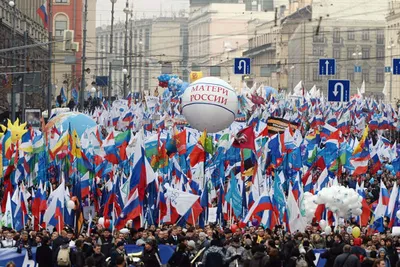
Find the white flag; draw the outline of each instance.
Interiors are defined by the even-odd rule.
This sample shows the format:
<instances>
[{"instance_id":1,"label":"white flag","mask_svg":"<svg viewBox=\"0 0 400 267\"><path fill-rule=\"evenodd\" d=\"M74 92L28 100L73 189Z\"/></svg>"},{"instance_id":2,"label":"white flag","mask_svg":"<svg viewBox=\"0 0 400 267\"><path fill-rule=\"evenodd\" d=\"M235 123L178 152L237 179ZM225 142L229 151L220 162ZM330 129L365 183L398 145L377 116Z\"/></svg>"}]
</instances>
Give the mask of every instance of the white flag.
<instances>
[{"instance_id":1,"label":"white flag","mask_svg":"<svg viewBox=\"0 0 400 267\"><path fill-rule=\"evenodd\" d=\"M167 190L166 197L171 200L171 205L175 208L178 214L182 216L190 209L191 209L193 205L199 198L199 196L179 190L173 188L168 184L166 184L165 187Z\"/></svg>"}]
</instances>

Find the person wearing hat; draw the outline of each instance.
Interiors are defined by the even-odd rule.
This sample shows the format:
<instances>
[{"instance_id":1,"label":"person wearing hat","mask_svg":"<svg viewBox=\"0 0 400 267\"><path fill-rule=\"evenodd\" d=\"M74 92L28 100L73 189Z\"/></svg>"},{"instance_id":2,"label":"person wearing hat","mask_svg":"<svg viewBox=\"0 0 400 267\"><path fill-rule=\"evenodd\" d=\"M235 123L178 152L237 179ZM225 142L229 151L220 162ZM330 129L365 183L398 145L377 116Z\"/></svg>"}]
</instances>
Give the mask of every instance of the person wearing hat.
<instances>
[{"instance_id":1,"label":"person wearing hat","mask_svg":"<svg viewBox=\"0 0 400 267\"><path fill-rule=\"evenodd\" d=\"M37 248L36 255L36 261L38 265L38 267L51 267L53 266L52 259L51 254L52 256L52 251L50 247L49 246L49 238L46 236L45 235L42 239L42 243L40 247Z\"/></svg>"},{"instance_id":2,"label":"person wearing hat","mask_svg":"<svg viewBox=\"0 0 400 267\"><path fill-rule=\"evenodd\" d=\"M161 266L161 262L160 257L158 253L158 249L155 242L151 239L150 239L146 241L145 247L141 258L144 265L144 267L159 267Z\"/></svg>"},{"instance_id":3,"label":"person wearing hat","mask_svg":"<svg viewBox=\"0 0 400 267\"><path fill-rule=\"evenodd\" d=\"M126 255L126 252L124 248L124 244L125 245L123 241L119 241L116 245L116 249L112 251L111 255L110 266L111 267L115 267L117 266L117 262L116 261L118 257L119 256L123 256L125 259Z\"/></svg>"},{"instance_id":4,"label":"person wearing hat","mask_svg":"<svg viewBox=\"0 0 400 267\"><path fill-rule=\"evenodd\" d=\"M97 243L100 245L101 245L101 251L105 256L107 258L109 257L113 246L113 238L109 229L107 227L103 232Z\"/></svg>"},{"instance_id":5,"label":"person wearing hat","mask_svg":"<svg viewBox=\"0 0 400 267\"><path fill-rule=\"evenodd\" d=\"M399 260L399 256L396 249L392 244L392 239L390 238L386 238L385 244L386 254L387 252L387 257L389 258L391 266L396 266L396 264Z\"/></svg>"}]
</instances>

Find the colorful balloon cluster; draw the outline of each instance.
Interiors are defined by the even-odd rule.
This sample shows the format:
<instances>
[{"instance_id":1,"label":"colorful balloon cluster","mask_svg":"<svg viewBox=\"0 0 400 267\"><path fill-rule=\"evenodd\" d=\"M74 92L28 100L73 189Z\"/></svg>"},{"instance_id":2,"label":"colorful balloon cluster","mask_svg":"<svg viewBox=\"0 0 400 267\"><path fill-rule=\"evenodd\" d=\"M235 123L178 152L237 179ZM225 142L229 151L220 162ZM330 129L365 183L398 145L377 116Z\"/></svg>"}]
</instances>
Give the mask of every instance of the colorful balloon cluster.
<instances>
[{"instance_id":1,"label":"colorful balloon cluster","mask_svg":"<svg viewBox=\"0 0 400 267\"><path fill-rule=\"evenodd\" d=\"M159 86L163 88L168 88L169 84L169 79L170 81L171 77L169 74L163 74L158 77L159 82Z\"/></svg>"}]
</instances>

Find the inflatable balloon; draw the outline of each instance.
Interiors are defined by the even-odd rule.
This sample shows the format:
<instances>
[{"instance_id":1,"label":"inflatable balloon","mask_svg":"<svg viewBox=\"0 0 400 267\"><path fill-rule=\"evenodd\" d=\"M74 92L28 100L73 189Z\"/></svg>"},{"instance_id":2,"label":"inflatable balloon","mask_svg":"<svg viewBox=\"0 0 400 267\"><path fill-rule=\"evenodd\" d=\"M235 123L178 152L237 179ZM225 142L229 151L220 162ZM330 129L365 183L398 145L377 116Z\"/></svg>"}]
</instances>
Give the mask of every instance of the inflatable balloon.
<instances>
[{"instance_id":1,"label":"inflatable balloon","mask_svg":"<svg viewBox=\"0 0 400 267\"><path fill-rule=\"evenodd\" d=\"M67 113L62 113L54 117L45 125L45 130L48 134L54 126L61 134L71 128L71 132L75 129L80 138L84 132L88 129L93 127L97 125L95 121L90 117L82 113L76 112L65 112Z\"/></svg>"},{"instance_id":2,"label":"inflatable balloon","mask_svg":"<svg viewBox=\"0 0 400 267\"><path fill-rule=\"evenodd\" d=\"M104 222L104 226L105 228L109 228L111 225L111 220L109 219L105 219Z\"/></svg>"},{"instance_id":3,"label":"inflatable balloon","mask_svg":"<svg viewBox=\"0 0 400 267\"><path fill-rule=\"evenodd\" d=\"M231 226L231 230L233 233L236 232L237 229L239 229L237 225L236 224L232 224Z\"/></svg>"},{"instance_id":4,"label":"inflatable balloon","mask_svg":"<svg viewBox=\"0 0 400 267\"><path fill-rule=\"evenodd\" d=\"M104 226L105 221L104 217L100 217L98 220L98 224L101 224L99 225Z\"/></svg>"},{"instance_id":5,"label":"inflatable balloon","mask_svg":"<svg viewBox=\"0 0 400 267\"><path fill-rule=\"evenodd\" d=\"M255 218L253 218L252 223L253 226L258 227L259 225L259 221Z\"/></svg>"},{"instance_id":6,"label":"inflatable balloon","mask_svg":"<svg viewBox=\"0 0 400 267\"><path fill-rule=\"evenodd\" d=\"M27 131L25 128L27 123L26 122L22 124L19 123L19 119L17 118L14 123L11 123L11 121L9 119L7 125L7 130L10 131L11 135L11 142L14 143L15 143L21 139L21 138ZM2 130L4 131L4 126L1 126Z\"/></svg>"},{"instance_id":7,"label":"inflatable balloon","mask_svg":"<svg viewBox=\"0 0 400 267\"><path fill-rule=\"evenodd\" d=\"M125 228L122 228L119 232L123 234L128 234L130 232L129 229Z\"/></svg>"},{"instance_id":8,"label":"inflatable balloon","mask_svg":"<svg viewBox=\"0 0 400 267\"><path fill-rule=\"evenodd\" d=\"M182 113L191 126L192 127L200 131L208 130L206 131L212 133L218 132L230 126L234 120L238 109L238 100L235 90L226 82L218 78L212 77L206 77L198 80L191 84L185 91L182 97Z\"/></svg>"},{"instance_id":9,"label":"inflatable balloon","mask_svg":"<svg viewBox=\"0 0 400 267\"><path fill-rule=\"evenodd\" d=\"M350 226L348 226L346 230L346 231L348 234L352 234L353 228Z\"/></svg>"},{"instance_id":10,"label":"inflatable balloon","mask_svg":"<svg viewBox=\"0 0 400 267\"><path fill-rule=\"evenodd\" d=\"M399 209L396 213L396 217L400 220L400 211Z\"/></svg>"},{"instance_id":11,"label":"inflatable balloon","mask_svg":"<svg viewBox=\"0 0 400 267\"><path fill-rule=\"evenodd\" d=\"M330 226L328 226L325 228L325 232L327 235L331 234L332 230Z\"/></svg>"},{"instance_id":12,"label":"inflatable balloon","mask_svg":"<svg viewBox=\"0 0 400 267\"><path fill-rule=\"evenodd\" d=\"M319 225L321 229L325 229L327 225L327 222L324 220L320 220Z\"/></svg>"},{"instance_id":13,"label":"inflatable balloon","mask_svg":"<svg viewBox=\"0 0 400 267\"><path fill-rule=\"evenodd\" d=\"M358 227L354 227L352 230L352 234L354 238L358 238L360 236L361 232L360 228Z\"/></svg>"},{"instance_id":14,"label":"inflatable balloon","mask_svg":"<svg viewBox=\"0 0 400 267\"><path fill-rule=\"evenodd\" d=\"M67 203L67 207L70 209L75 209L75 202L71 200L70 199Z\"/></svg>"}]
</instances>

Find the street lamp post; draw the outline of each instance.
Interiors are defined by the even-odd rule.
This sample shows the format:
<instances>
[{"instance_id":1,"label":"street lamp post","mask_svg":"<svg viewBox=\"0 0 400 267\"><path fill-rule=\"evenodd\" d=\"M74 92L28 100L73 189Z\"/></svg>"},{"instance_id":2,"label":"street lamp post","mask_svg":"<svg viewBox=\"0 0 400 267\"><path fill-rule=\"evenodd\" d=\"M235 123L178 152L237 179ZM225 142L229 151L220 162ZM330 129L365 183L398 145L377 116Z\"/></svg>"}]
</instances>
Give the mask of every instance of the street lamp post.
<instances>
[{"instance_id":1,"label":"street lamp post","mask_svg":"<svg viewBox=\"0 0 400 267\"><path fill-rule=\"evenodd\" d=\"M111 103L112 85L112 60L111 56L113 52L113 42L114 18L114 7L117 0L110 0L112 4L111 17L111 24L110 43L110 53L109 72L108 97L108 98Z\"/></svg>"},{"instance_id":2,"label":"street lamp post","mask_svg":"<svg viewBox=\"0 0 400 267\"><path fill-rule=\"evenodd\" d=\"M294 71L295 67L293 64L290 68L291 70L291 77L292 75L291 80L291 90L293 90L294 86L293 88L294 78Z\"/></svg>"},{"instance_id":3,"label":"street lamp post","mask_svg":"<svg viewBox=\"0 0 400 267\"><path fill-rule=\"evenodd\" d=\"M11 82L12 80L11 87L11 120L14 122L16 118L16 97L15 93L13 79L14 81L14 74L10 77L12 77ZM11 0L10 2L9 0L9 4L12 9L13 15L12 26L11 45L13 47L15 47L15 37L16 19L15 2ZM16 52L14 49L12 52L12 67L13 71L11 72L16 72L16 62L15 58L16 56Z\"/></svg>"},{"instance_id":4,"label":"street lamp post","mask_svg":"<svg viewBox=\"0 0 400 267\"><path fill-rule=\"evenodd\" d=\"M138 90L140 94L141 94L143 90L142 85L142 68L143 56L142 52L143 52L142 46L143 48L143 42L140 36L139 47L139 76L138 74L139 82L139 90Z\"/></svg>"},{"instance_id":5,"label":"street lamp post","mask_svg":"<svg viewBox=\"0 0 400 267\"><path fill-rule=\"evenodd\" d=\"M123 11L126 15L125 28L124 49L124 70L128 69L127 68L128 62L127 56L128 58L128 16L130 12L129 9L129 5L128 0L126 2L126 6ZM124 99L127 95L127 72L128 74L127 70L126 73L124 71L124 80L123 95Z\"/></svg>"},{"instance_id":6,"label":"street lamp post","mask_svg":"<svg viewBox=\"0 0 400 267\"><path fill-rule=\"evenodd\" d=\"M83 40L82 59L82 68L81 83L80 98L79 103L80 101L80 107L81 111L83 111L84 105L84 94L86 86L85 72L86 72L86 49L87 29L87 24L88 4L88 0L85 0L84 13L83 33Z\"/></svg>"},{"instance_id":7,"label":"street lamp post","mask_svg":"<svg viewBox=\"0 0 400 267\"><path fill-rule=\"evenodd\" d=\"M390 45L389 44L388 48L390 51L390 63L392 67L393 55L393 49L395 46L395 45L392 39L391 38ZM393 71L391 68L390 77L390 87L389 98L390 96L389 100L391 104L392 101L392 90L393 78L392 80L393 76Z\"/></svg>"}]
</instances>

